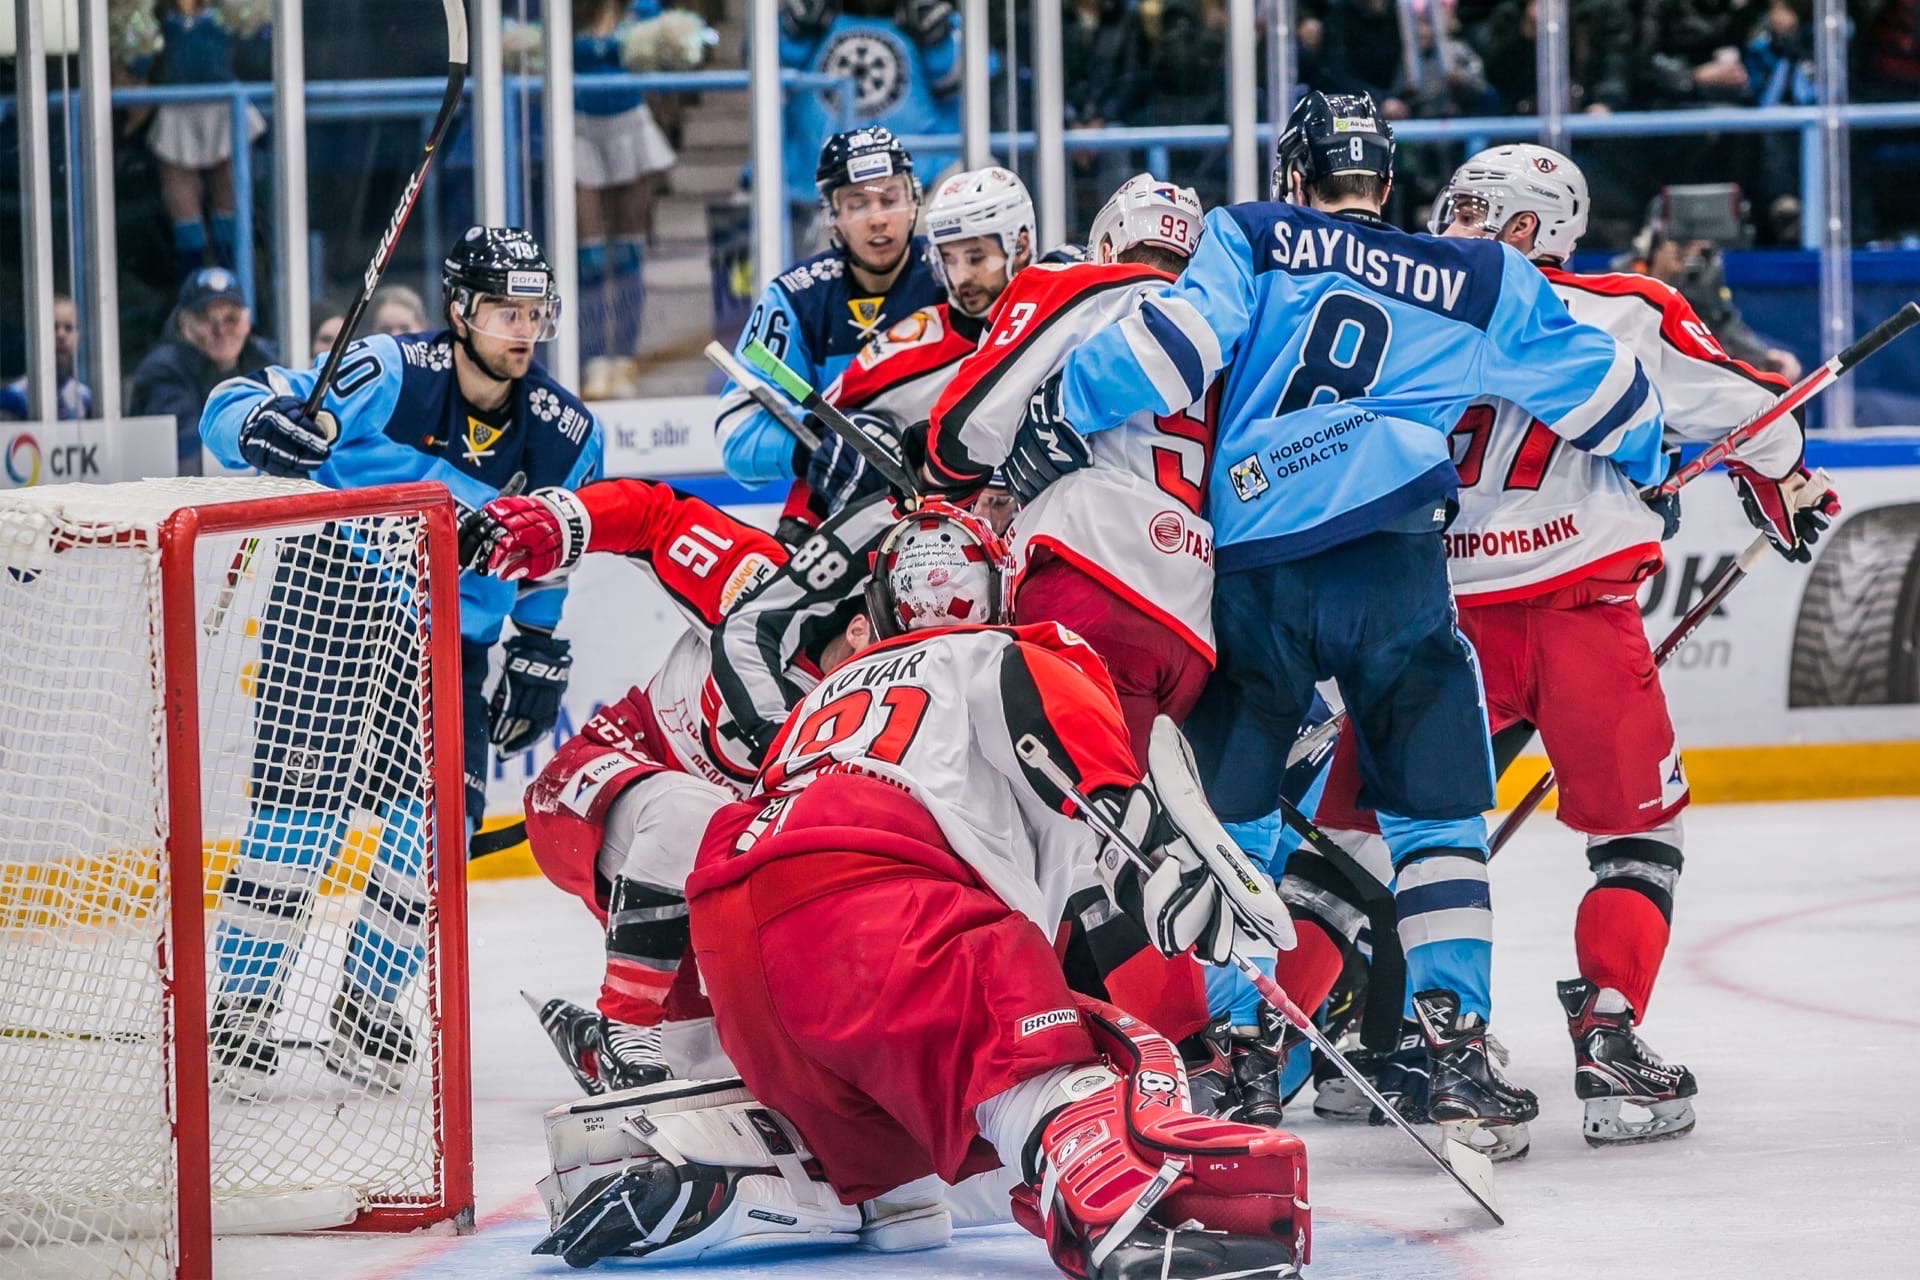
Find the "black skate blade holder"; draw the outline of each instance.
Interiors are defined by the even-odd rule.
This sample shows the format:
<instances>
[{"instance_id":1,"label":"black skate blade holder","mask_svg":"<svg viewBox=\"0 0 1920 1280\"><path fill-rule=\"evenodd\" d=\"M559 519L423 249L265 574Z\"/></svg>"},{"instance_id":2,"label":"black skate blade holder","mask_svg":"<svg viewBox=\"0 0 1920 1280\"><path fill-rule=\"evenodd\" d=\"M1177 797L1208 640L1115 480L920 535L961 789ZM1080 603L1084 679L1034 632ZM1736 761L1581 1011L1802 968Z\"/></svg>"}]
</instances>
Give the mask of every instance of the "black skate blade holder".
<instances>
[{"instance_id":1,"label":"black skate blade holder","mask_svg":"<svg viewBox=\"0 0 1920 1280\"><path fill-rule=\"evenodd\" d=\"M1506 1223L1496 1205L1491 1159L1455 1137L1444 1136L1441 1149L1436 1151L1347 1059L1274 980L1234 949L1231 960L1261 996L1352 1082L1390 1122L1416 1144L1465 1191L1498 1226ZM1075 802L1079 817L1102 837L1126 854L1144 874L1155 870L1153 862L1089 800L1036 735L1024 734L1014 745L1022 760ZM1222 896L1249 935L1237 900L1231 893Z\"/></svg>"}]
</instances>

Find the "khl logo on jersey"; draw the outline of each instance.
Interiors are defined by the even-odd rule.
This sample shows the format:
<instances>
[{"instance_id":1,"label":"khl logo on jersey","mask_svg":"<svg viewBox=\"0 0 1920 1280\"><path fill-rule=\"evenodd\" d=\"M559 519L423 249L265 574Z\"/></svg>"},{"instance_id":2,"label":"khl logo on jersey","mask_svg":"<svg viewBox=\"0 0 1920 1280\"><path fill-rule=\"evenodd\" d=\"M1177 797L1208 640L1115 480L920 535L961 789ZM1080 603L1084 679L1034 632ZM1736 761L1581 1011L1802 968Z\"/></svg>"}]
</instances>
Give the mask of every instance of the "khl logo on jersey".
<instances>
[{"instance_id":1,"label":"khl logo on jersey","mask_svg":"<svg viewBox=\"0 0 1920 1280\"><path fill-rule=\"evenodd\" d=\"M465 440L464 457L471 464L478 465L483 458L492 456L493 448L508 431L507 425L497 426L468 415Z\"/></svg>"}]
</instances>

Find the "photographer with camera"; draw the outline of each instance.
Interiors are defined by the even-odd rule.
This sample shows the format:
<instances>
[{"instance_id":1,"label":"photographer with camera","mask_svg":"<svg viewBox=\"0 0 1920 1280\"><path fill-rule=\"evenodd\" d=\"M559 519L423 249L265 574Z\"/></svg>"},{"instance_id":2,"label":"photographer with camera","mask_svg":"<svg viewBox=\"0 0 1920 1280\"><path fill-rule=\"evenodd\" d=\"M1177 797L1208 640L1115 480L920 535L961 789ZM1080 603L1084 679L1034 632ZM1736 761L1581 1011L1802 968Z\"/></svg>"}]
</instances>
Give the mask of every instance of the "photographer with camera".
<instances>
[{"instance_id":1,"label":"photographer with camera","mask_svg":"<svg viewBox=\"0 0 1920 1280\"><path fill-rule=\"evenodd\" d=\"M1801 361L1789 350L1771 345L1744 322L1726 284L1723 249L1744 246L1752 236L1746 220L1746 203L1736 183L1667 186L1661 189L1649 205L1647 222L1633 242L1633 251L1614 259L1612 269L1651 276L1677 289L1729 356L1796 381L1802 373Z\"/></svg>"}]
</instances>

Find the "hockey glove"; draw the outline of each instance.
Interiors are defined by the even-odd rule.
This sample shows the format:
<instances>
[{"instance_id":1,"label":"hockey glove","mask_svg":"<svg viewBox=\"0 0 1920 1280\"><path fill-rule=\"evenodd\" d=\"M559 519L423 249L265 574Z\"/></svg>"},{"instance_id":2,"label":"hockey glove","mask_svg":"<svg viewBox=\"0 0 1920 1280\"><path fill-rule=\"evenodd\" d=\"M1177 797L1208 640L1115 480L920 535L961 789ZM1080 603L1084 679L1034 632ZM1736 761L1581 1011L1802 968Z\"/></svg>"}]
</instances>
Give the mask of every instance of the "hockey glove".
<instances>
[{"instance_id":1,"label":"hockey glove","mask_svg":"<svg viewBox=\"0 0 1920 1280\"><path fill-rule=\"evenodd\" d=\"M1091 464L1091 452L1088 443L1062 416L1059 377L1056 373L1040 384L1030 398L1028 410L1014 436L1013 446L1003 466L1009 487L1021 504L1030 503L1038 494L1057 479Z\"/></svg>"},{"instance_id":2,"label":"hockey glove","mask_svg":"<svg viewBox=\"0 0 1920 1280\"><path fill-rule=\"evenodd\" d=\"M1811 476L1803 464L1780 480L1769 480L1735 458L1725 463L1749 520L1787 561L1810 563L1812 546L1842 508L1834 491L1825 490L1806 502L1799 495Z\"/></svg>"},{"instance_id":3,"label":"hockey glove","mask_svg":"<svg viewBox=\"0 0 1920 1280\"><path fill-rule=\"evenodd\" d=\"M530 494L499 497L472 513L461 524L458 550L462 567L502 580L539 579L574 566L586 549L591 530L591 516L575 492L558 487L540 489Z\"/></svg>"},{"instance_id":4,"label":"hockey glove","mask_svg":"<svg viewBox=\"0 0 1920 1280\"><path fill-rule=\"evenodd\" d=\"M783 34L795 41L809 41L823 33L839 15L840 5L834 0L779 0L779 18Z\"/></svg>"},{"instance_id":5,"label":"hockey glove","mask_svg":"<svg viewBox=\"0 0 1920 1280\"><path fill-rule=\"evenodd\" d=\"M1681 514L1680 494L1678 490L1662 495L1657 484L1642 492L1642 499L1646 506L1663 520L1661 542L1671 540L1679 530ZM1668 460L1667 475L1672 475L1679 465L1679 449L1670 448L1665 451Z\"/></svg>"},{"instance_id":6,"label":"hockey glove","mask_svg":"<svg viewBox=\"0 0 1920 1280\"><path fill-rule=\"evenodd\" d=\"M1175 957L1192 946L1200 960L1217 965L1227 963L1235 934L1219 884L1183 834L1168 818L1149 784L1143 783L1126 789L1108 788L1089 797L1156 866L1149 874L1117 843L1110 843L1099 853L1099 875L1116 905L1143 925L1156 950Z\"/></svg>"},{"instance_id":7,"label":"hockey glove","mask_svg":"<svg viewBox=\"0 0 1920 1280\"><path fill-rule=\"evenodd\" d=\"M505 642L505 667L489 706L489 739L503 757L517 754L531 747L555 725L571 668L570 643L539 631L523 630Z\"/></svg>"},{"instance_id":8,"label":"hockey glove","mask_svg":"<svg viewBox=\"0 0 1920 1280\"><path fill-rule=\"evenodd\" d=\"M822 443L807 460L806 478L808 486L827 506L827 513L830 517L857 500L886 489L886 479L849 442L830 430L821 429ZM899 452L899 426L886 415L856 411L847 416L863 433L897 456Z\"/></svg>"},{"instance_id":9,"label":"hockey glove","mask_svg":"<svg viewBox=\"0 0 1920 1280\"><path fill-rule=\"evenodd\" d=\"M896 26L923 48L928 48L946 40L951 33L955 18L955 6L951 0L899 0L896 13Z\"/></svg>"},{"instance_id":10,"label":"hockey glove","mask_svg":"<svg viewBox=\"0 0 1920 1280\"><path fill-rule=\"evenodd\" d=\"M274 396L257 403L247 415L239 431L238 443L243 459L266 475L281 477L306 477L328 459L339 428L333 414L323 411L315 418L307 417L303 399L291 396Z\"/></svg>"}]
</instances>

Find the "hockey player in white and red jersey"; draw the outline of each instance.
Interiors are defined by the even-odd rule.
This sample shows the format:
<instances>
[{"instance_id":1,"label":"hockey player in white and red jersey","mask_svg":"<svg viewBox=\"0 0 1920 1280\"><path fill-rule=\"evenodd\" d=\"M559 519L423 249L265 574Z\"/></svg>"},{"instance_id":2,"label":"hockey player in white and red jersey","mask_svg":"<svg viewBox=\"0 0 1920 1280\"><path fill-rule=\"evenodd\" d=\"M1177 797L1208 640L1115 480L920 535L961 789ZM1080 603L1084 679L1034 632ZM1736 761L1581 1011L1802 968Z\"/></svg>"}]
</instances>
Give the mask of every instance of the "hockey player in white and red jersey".
<instances>
[{"instance_id":1,"label":"hockey player in white and red jersey","mask_svg":"<svg viewBox=\"0 0 1920 1280\"><path fill-rule=\"evenodd\" d=\"M650 681L599 710L543 769L526 793L526 824L534 859L551 882L581 899L606 928L606 973L596 1010L562 999L531 1001L577 1082L590 1093L648 1083L706 1056L701 1034L708 1011L683 960L686 950L685 880L709 816L752 786L762 752L791 704L817 681L820 667L838 661L867 637L861 596L871 550L893 521L884 496L847 508L816 530L793 553L769 535L671 487L639 480L612 480L567 493L552 490L496 499L462 530L466 563L493 577L538 579L566 572L588 551L625 555L646 566L690 622Z\"/></svg>"},{"instance_id":2,"label":"hockey player in white and red jersey","mask_svg":"<svg viewBox=\"0 0 1920 1280\"><path fill-rule=\"evenodd\" d=\"M1453 434L1461 511L1445 535L1461 627L1477 651L1492 729L1525 720L1538 727L1560 788L1559 819L1584 835L1594 876L1573 926L1578 977L1558 984L1576 1055L1576 1092L1587 1104L1585 1135L1595 1145L1676 1137L1692 1129L1695 1079L1683 1066L1663 1064L1636 1036L1665 952L1682 856L1682 814L1689 788L1636 601L1637 587L1662 566L1660 542L1678 522L1677 506L1651 506L1611 460L1585 451L1511 403L1487 400L1470 406ZM1455 173L1434 212L1436 234L1496 237L1536 263L1575 319L1607 330L1635 355L1661 394L1668 440L1716 441L1775 402L1788 383L1727 356L1676 290L1645 276L1570 273L1562 266L1586 227L1589 201L1585 178L1569 158L1540 145L1496 146L1471 158ZM1801 427L1789 416L1742 446L1729 468L1750 518L1788 559L1801 559L1838 507L1831 492L1796 516L1792 496L1806 481ZM1296 998L1312 1002L1338 976L1340 935L1358 924L1302 850L1283 886L1301 922L1302 946L1281 961L1279 978ZM1365 838L1371 815L1356 810L1358 783L1351 743L1343 743L1319 809L1320 823ZM1648 1111L1645 1119L1622 1118L1623 1101Z\"/></svg>"},{"instance_id":3,"label":"hockey player in white and red jersey","mask_svg":"<svg viewBox=\"0 0 1920 1280\"><path fill-rule=\"evenodd\" d=\"M616 1100L596 1104L597 1139L571 1110L548 1117L554 1173L544 1185L556 1228L540 1248L579 1266L613 1252L683 1258L725 1248L865 1238L875 1222L857 1208L933 1173L950 1183L1001 1164L1019 1172L1014 1211L1070 1277L1293 1276L1308 1257L1305 1153L1297 1137L1188 1112L1183 1066L1171 1043L1128 1015L1070 993L1049 939L1071 889L1101 881L1166 951L1224 959L1230 946L1284 947L1291 935L1269 880L1229 872L1232 843L1202 799L1183 743L1168 721L1157 727L1148 770L1136 764L1103 662L1085 643L1060 626L968 625L1003 621L1004 547L975 516L936 502L903 519L881 544L868 596L877 642L829 672L789 717L753 797L723 809L709 829L688 887L693 947L722 1041L746 1088L708 1102L647 1091L618 1101L648 1114L644 1126L604 1114ZM1148 854L1149 875L1070 816L1076 803L1022 759L1030 738ZM1260 937L1238 934L1228 893Z\"/></svg>"}]
</instances>

